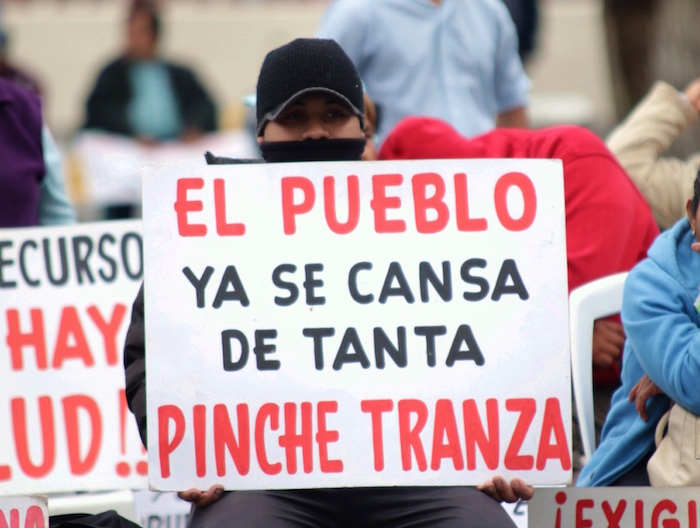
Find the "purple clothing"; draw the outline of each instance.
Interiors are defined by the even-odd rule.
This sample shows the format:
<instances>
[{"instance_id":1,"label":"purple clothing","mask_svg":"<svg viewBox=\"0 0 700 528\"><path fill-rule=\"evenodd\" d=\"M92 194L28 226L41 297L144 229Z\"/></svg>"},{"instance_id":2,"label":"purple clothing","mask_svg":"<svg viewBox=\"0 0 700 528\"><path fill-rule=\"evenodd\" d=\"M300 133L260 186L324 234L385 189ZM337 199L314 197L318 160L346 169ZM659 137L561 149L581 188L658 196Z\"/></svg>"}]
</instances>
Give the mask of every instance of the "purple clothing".
<instances>
[{"instance_id":1,"label":"purple clothing","mask_svg":"<svg viewBox=\"0 0 700 528\"><path fill-rule=\"evenodd\" d=\"M42 145L42 120L40 99L37 95L6 80L0 79L0 227L34 226L39 224L38 210L41 184L45 174Z\"/></svg>"},{"instance_id":2,"label":"purple clothing","mask_svg":"<svg viewBox=\"0 0 700 528\"><path fill-rule=\"evenodd\" d=\"M7 79L18 85L35 93L40 96L42 96L41 84L32 76L30 74L11 63L5 61L0 63L0 77Z\"/></svg>"}]
</instances>

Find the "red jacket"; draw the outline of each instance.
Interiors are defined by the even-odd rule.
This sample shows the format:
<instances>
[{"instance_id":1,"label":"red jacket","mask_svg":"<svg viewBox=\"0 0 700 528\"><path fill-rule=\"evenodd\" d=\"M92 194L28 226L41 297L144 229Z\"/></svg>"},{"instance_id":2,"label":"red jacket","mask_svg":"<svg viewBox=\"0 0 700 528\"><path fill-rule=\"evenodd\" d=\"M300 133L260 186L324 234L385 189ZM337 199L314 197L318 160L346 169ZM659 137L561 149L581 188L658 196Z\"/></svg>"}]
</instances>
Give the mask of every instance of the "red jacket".
<instances>
[{"instance_id":1,"label":"red jacket","mask_svg":"<svg viewBox=\"0 0 700 528\"><path fill-rule=\"evenodd\" d=\"M380 149L379 159L538 158L561 159L563 163L565 199L568 275L569 290L592 280L622 271L628 271L643 258L659 230L647 203L632 181L600 138L585 128L574 126L551 127L538 130L512 129L498 129L469 139L461 135L447 123L431 118L407 118L398 124L386 138ZM609 371L594 370L594 382L599 383L616 383L619 378L619 366Z\"/></svg>"}]
</instances>

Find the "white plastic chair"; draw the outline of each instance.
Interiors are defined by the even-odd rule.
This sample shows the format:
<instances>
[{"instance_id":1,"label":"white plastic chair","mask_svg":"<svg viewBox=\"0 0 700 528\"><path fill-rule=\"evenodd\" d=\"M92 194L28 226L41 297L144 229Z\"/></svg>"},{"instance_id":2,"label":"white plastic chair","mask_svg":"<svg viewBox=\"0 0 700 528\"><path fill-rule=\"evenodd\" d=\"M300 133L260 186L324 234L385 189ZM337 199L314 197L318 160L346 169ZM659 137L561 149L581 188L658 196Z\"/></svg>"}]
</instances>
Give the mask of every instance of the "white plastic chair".
<instances>
[{"instance_id":1,"label":"white plastic chair","mask_svg":"<svg viewBox=\"0 0 700 528\"><path fill-rule=\"evenodd\" d=\"M620 313L622 302L623 284L629 272L622 272L595 280L578 287L571 292L569 298L569 316L571 363L574 398L582 441L584 463L588 461L596 449L592 372L592 353L593 323L597 319Z\"/></svg>"}]
</instances>

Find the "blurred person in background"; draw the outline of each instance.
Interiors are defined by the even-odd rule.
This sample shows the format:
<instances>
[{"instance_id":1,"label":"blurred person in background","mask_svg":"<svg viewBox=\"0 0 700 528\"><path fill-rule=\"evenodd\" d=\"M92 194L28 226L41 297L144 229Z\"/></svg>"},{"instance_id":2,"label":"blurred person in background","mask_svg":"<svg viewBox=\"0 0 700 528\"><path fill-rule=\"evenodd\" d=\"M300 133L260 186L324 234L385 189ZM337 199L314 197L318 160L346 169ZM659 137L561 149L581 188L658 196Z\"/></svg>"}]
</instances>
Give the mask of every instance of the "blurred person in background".
<instances>
[{"instance_id":1,"label":"blurred person in background","mask_svg":"<svg viewBox=\"0 0 700 528\"><path fill-rule=\"evenodd\" d=\"M158 43L161 30L160 16L154 3L142 0L134 2L127 20L126 44L122 55L105 66L99 74L94 87L87 100L87 115L84 128L101 130L135 137L145 142L176 140L190 141L217 129L217 108L212 98L192 70L185 66L176 64L160 57L158 51Z\"/></svg>"},{"instance_id":2,"label":"blurred person in background","mask_svg":"<svg viewBox=\"0 0 700 528\"><path fill-rule=\"evenodd\" d=\"M607 48L612 77L614 102L618 119L622 119L644 95L650 87L653 77L653 60L658 10L662 3L660 0L603 0L603 13Z\"/></svg>"},{"instance_id":3,"label":"blurred person in background","mask_svg":"<svg viewBox=\"0 0 700 528\"><path fill-rule=\"evenodd\" d=\"M604 0L604 11L615 100L618 119L623 119L642 99L652 87L656 80L662 80L675 87L688 86L697 75L697 66L700 62L700 38L697 29L697 21L700 14L700 2L684 0ZM700 127L687 131L667 147L667 154L681 158L686 158L696 152L700 139Z\"/></svg>"},{"instance_id":4,"label":"blurred person in background","mask_svg":"<svg viewBox=\"0 0 700 528\"><path fill-rule=\"evenodd\" d=\"M539 9L537 0L503 0L510 13L516 28L518 39L518 51L522 61L525 65L535 51L537 44L537 36L539 28Z\"/></svg>"},{"instance_id":5,"label":"blurred person in background","mask_svg":"<svg viewBox=\"0 0 700 528\"><path fill-rule=\"evenodd\" d=\"M664 231L686 216L687 197L692 195L694 182L700 163L700 148L695 147L695 152L686 158L680 158L667 155L669 148L674 141L692 129L700 119L700 77L689 83L682 92L666 82L657 81L649 92L620 124L607 137L606 142L642 193L649 204L659 227Z\"/></svg>"},{"instance_id":6,"label":"blurred person in background","mask_svg":"<svg viewBox=\"0 0 700 528\"><path fill-rule=\"evenodd\" d=\"M700 35L697 29L697 22L700 18L700 2L685 0L655 0L659 3L654 16L654 42L651 60L651 80L661 79L675 87L688 86L697 76L698 66L700 62ZM686 158L696 152L700 143L700 127L694 127L677 138L668 148L667 154L681 158ZM649 81L648 88L653 83Z\"/></svg>"},{"instance_id":7,"label":"blurred person in background","mask_svg":"<svg viewBox=\"0 0 700 528\"><path fill-rule=\"evenodd\" d=\"M8 80L0 78L0 164L0 227L27 227L31 226L68 224L76 222L75 213L67 197L64 186L61 154L48 128L43 121L41 103L38 95Z\"/></svg>"},{"instance_id":8,"label":"blurred person in background","mask_svg":"<svg viewBox=\"0 0 700 528\"><path fill-rule=\"evenodd\" d=\"M145 0L137 0L132 5L126 23L126 41L122 55L105 66L99 74L86 103L87 116L83 128L130 136L147 145L151 145L166 141L194 142L204 134L218 130L217 106L207 90L190 68L162 58L159 53L158 44L161 33L161 20L156 4ZM108 219L131 217L133 213L131 205L115 205L108 208L106 212Z\"/></svg>"},{"instance_id":9,"label":"blurred person in background","mask_svg":"<svg viewBox=\"0 0 700 528\"><path fill-rule=\"evenodd\" d=\"M334 0L324 14L318 32L318 37L334 39L341 45L356 66L380 117L377 133L377 145L402 118L414 115L437 117L448 122L464 135L471 136L488 131L496 126L523 128L528 126L526 108L529 102L530 81L525 72L518 51L518 39L515 26L507 8L501 0L473 0L468 2L448 0Z\"/></svg>"}]
</instances>

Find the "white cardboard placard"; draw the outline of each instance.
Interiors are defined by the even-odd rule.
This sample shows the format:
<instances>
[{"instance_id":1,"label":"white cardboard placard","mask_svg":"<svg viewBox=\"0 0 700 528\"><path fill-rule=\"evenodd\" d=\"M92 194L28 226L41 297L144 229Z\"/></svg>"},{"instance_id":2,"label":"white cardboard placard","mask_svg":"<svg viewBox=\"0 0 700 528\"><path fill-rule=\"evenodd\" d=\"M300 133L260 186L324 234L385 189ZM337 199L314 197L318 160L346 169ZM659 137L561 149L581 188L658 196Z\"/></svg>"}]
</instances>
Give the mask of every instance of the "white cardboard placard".
<instances>
[{"instance_id":1,"label":"white cardboard placard","mask_svg":"<svg viewBox=\"0 0 700 528\"><path fill-rule=\"evenodd\" d=\"M223 483L228 489L307 488L311 487L478 484L495 474L521 477L533 484L560 484L570 482L570 388L565 230L562 165L558 160L440 160L426 161L233 165L154 170L144 176L144 215L149 437L149 482L154 489L173 490Z\"/></svg>"},{"instance_id":2,"label":"white cardboard placard","mask_svg":"<svg viewBox=\"0 0 700 528\"><path fill-rule=\"evenodd\" d=\"M0 494L25 494L138 488L147 486L146 454L139 437L135 421L125 404L124 389L123 346L131 315L131 307L143 276L141 221L100 222L67 226L0 230L0 371L3 381L0 385L0 426L4 439L0 444Z\"/></svg>"},{"instance_id":3,"label":"white cardboard placard","mask_svg":"<svg viewBox=\"0 0 700 528\"><path fill-rule=\"evenodd\" d=\"M131 204L140 204L142 185L141 179L142 167L146 165L175 165L192 160L197 160L201 165L205 165L204 151L210 151L216 154L225 151L227 156L251 158L258 154L254 140L247 131L231 130L206 135L191 144L180 142L165 142L153 145L145 145L130 137L96 131L80 131L71 146L70 159L76 172L75 181L71 181L73 188L68 187L76 201L92 205Z\"/></svg>"},{"instance_id":4,"label":"white cardboard placard","mask_svg":"<svg viewBox=\"0 0 700 528\"><path fill-rule=\"evenodd\" d=\"M700 502L700 487L679 488L629 487L612 487L578 488L541 488L536 490L533 498L528 503L528 526L540 528L585 528L600 527L633 528L697 528Z\"/></svg>"},{"instance_id":5,"label":"white cardboard placard","mask_svg":"<svg viewBox=\"0 0 700 528\"><path fill-rule=\"evenodd\" d=\"M44 528L49 526L49 519L47 501L47 496L14 496L12 497L0 497L0 526L12 528Z\"/></svg>"}]
</instances>

